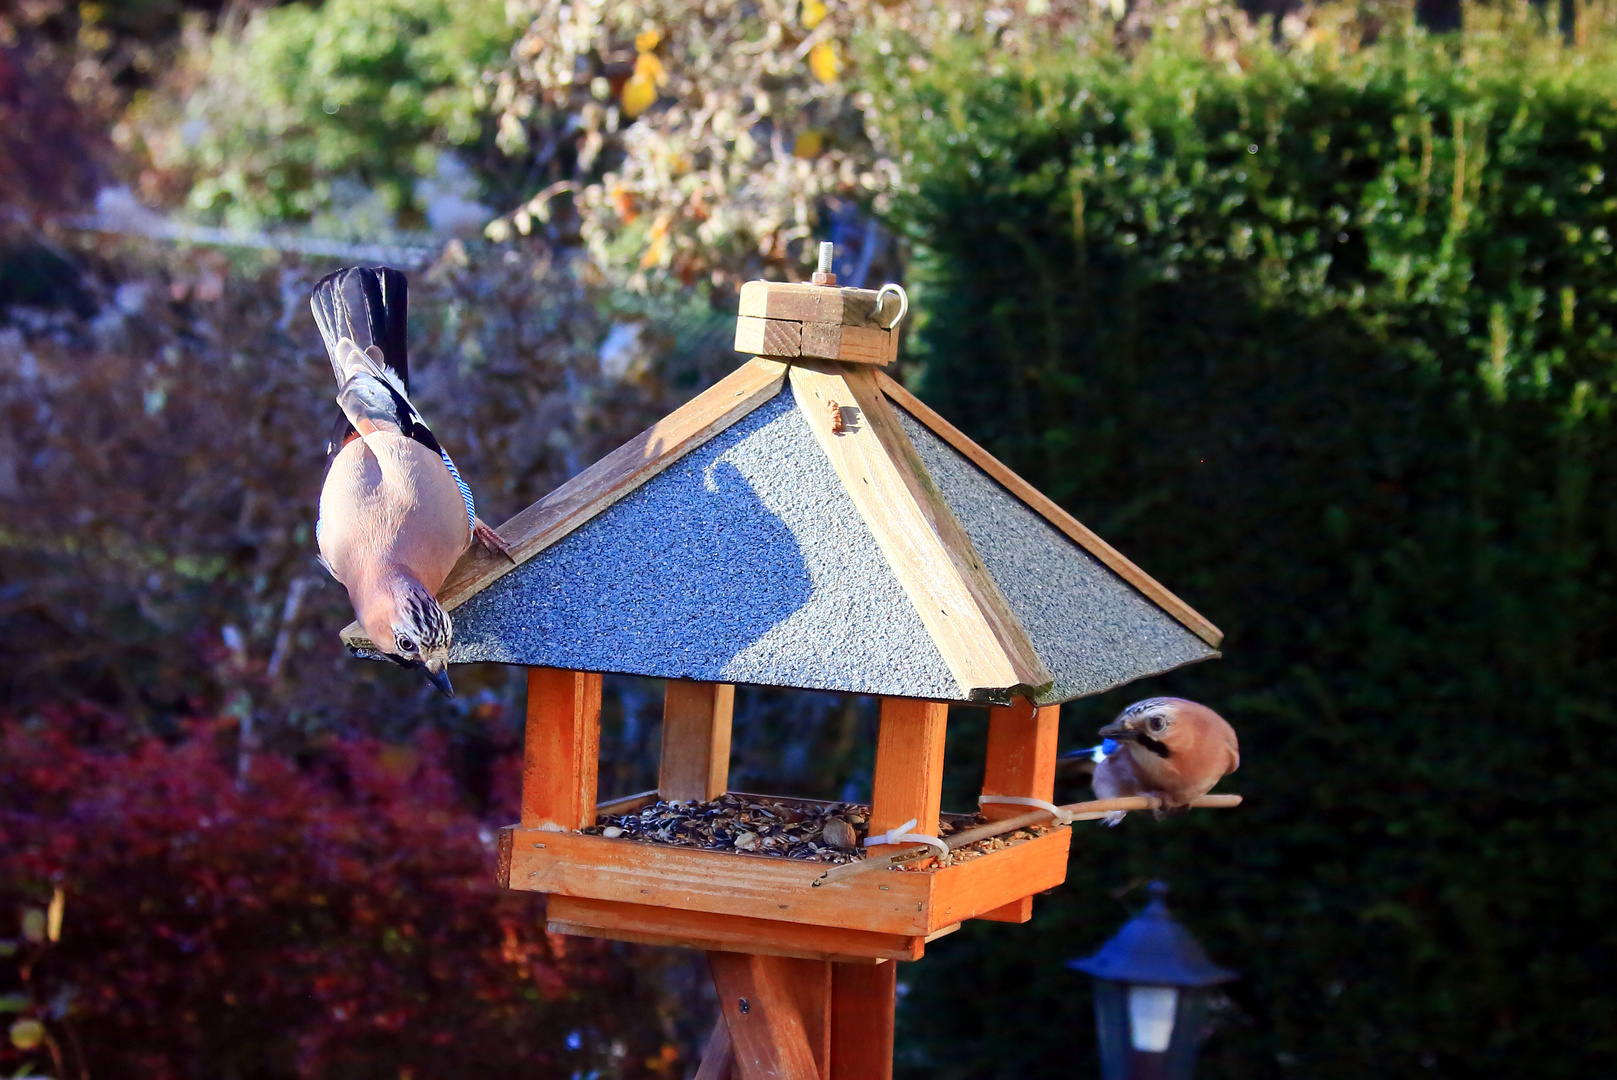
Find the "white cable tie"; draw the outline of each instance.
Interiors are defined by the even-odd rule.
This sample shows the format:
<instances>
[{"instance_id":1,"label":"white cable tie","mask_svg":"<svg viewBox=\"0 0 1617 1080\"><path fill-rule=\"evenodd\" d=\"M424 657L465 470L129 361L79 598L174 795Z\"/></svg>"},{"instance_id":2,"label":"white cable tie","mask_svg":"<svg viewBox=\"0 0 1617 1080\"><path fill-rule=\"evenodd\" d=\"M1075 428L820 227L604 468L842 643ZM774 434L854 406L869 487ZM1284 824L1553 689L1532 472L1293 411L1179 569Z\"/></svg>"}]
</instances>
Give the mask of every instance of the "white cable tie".
<instances>
[{"instance_id":1,"label":"white cable tie","mask_svg":"<svg viewBox=\"0 0 1617 1080\"><path fill-rule=\"evenodd\" d=\"M1057 823L1067 825L1073 821L1073 815L1050 802L1036 798L998 795L985 795L978 798L979 805L991 803L1022 805L1038 808L1050 812Z\"/></svg>"},{"instance_id":2,"label":"white cable tie","mask_svg":"<svg viewBox=\"0 0 1617 1080\"><path fill-rule=\"evenodd\" d=\"M911 819L903 824L887 831L886 833L868 837L864 842L866 847L915 842L927 844L939 850L940 857L947 858L949 854L948 844L936 837L907 831L917 826L919 819Z\"/></svg>"}]
</instances>

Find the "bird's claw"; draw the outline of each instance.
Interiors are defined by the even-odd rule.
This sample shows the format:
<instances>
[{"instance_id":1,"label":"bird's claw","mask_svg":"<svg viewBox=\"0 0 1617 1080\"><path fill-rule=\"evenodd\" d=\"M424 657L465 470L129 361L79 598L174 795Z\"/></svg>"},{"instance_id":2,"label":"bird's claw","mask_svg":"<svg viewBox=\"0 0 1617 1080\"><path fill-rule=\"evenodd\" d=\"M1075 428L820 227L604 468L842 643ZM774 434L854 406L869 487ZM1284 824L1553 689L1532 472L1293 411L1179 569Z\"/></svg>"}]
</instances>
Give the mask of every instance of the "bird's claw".
<instances>
[{"instance_id":1,"label":"bird's claw","mask_svg":"<svg viewBox=\"0 0 1617 1080\"><path fill-rule=\"evenodd\" d=\"M475 541L481 544L492 553L504 557L515 565L516 561L510 551L510 545L498 532L479 519L475 523L473 529L473 537Z\"/></svg>"}]
</instances>

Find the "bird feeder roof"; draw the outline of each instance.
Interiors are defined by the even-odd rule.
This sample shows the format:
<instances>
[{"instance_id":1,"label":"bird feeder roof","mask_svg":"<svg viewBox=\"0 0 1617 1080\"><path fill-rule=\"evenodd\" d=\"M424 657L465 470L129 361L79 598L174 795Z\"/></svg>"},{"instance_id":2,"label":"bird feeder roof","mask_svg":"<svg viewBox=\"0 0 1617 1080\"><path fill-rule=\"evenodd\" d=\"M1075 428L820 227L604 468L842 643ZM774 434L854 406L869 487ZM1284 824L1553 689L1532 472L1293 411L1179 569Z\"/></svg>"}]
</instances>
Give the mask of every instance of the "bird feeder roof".
<instances>
[{"instance_id":1,"label":"bird feeder roof","mask_svg":"<svg viewBox=\"0 0 1617 1080\"><path fill-rule=\"evenodd\" d=\"M1220 631L889 378L868 366L755 359L500 527L515 563L473 546L439 592L455 623L454 663L484 661L705 681L769 685L948 701L1003 703L1022 695L1044 705L1074 699L1217 655ZM355 623L343 638L360 655L372 648Z\"/></svg>"}]
</instances>

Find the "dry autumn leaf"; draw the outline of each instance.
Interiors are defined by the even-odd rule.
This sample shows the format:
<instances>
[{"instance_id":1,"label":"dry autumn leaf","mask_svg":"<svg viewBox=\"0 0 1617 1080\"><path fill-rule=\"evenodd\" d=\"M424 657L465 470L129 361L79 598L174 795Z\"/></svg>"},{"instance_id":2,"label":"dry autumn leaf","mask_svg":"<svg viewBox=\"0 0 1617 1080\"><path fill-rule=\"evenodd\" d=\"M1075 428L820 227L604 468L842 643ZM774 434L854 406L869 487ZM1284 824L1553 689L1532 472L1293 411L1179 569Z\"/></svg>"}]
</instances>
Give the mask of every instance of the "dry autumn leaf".
<instances>
[{"instance_id":1,"label":"dry autumn leaf","mask_svg":"<svg viewBox=\"0 0 1617 1080\"><path fill-rule=\"evenodd\" d=\"M658 94L654 81L637 73L625 83L621 96L621 104L624 115L632 119L640 115L657 100Z\"/></svg>"},{"instance_id":2,"label":"dry autumn leaf","mask_svg":"<svg viewBox=\"0 0 1617 1080\"><path fill-rule=\"evenodd\" d=\"M836 81L841 70L841 62L834 43L823 41L814 46L810 51L808 58L810 68L816 79L825 84L831 84Z\"/></svg>"},{"instance_id":3,"label":"dry autumn leaf","mask_svg":"<svg viewBox=\"0 0 1617 1080\"><path fill-rule=\"evenodd\" d=\"M798 135L793 148L793 153L797 158L811 160L819 156L824 147L825 140L823 131L811 129Z\"/></svg>"}]
</instances>

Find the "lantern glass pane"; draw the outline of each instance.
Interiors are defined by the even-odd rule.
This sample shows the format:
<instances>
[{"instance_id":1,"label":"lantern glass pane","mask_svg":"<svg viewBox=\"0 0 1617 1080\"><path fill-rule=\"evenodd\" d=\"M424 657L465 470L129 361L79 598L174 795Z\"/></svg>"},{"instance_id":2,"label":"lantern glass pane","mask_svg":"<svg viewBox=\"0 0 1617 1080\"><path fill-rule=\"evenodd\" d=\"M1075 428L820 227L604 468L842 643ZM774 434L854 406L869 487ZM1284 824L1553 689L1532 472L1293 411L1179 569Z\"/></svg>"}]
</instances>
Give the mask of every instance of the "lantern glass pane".
<instances>
[{"instance_id":1,"label":"lantern glass pane","mask_svg":"<svg viewBox=\"0 0 1617 1080\"><path fill-rule=\"evenodd\" d=\"M1134 985L1128 988L1128 1005L1132 1046L1139 1051L1161 1053L1167 1050L1172 1039L1178 1000L1178 988Z\"/></svg>"}]
</instances>

